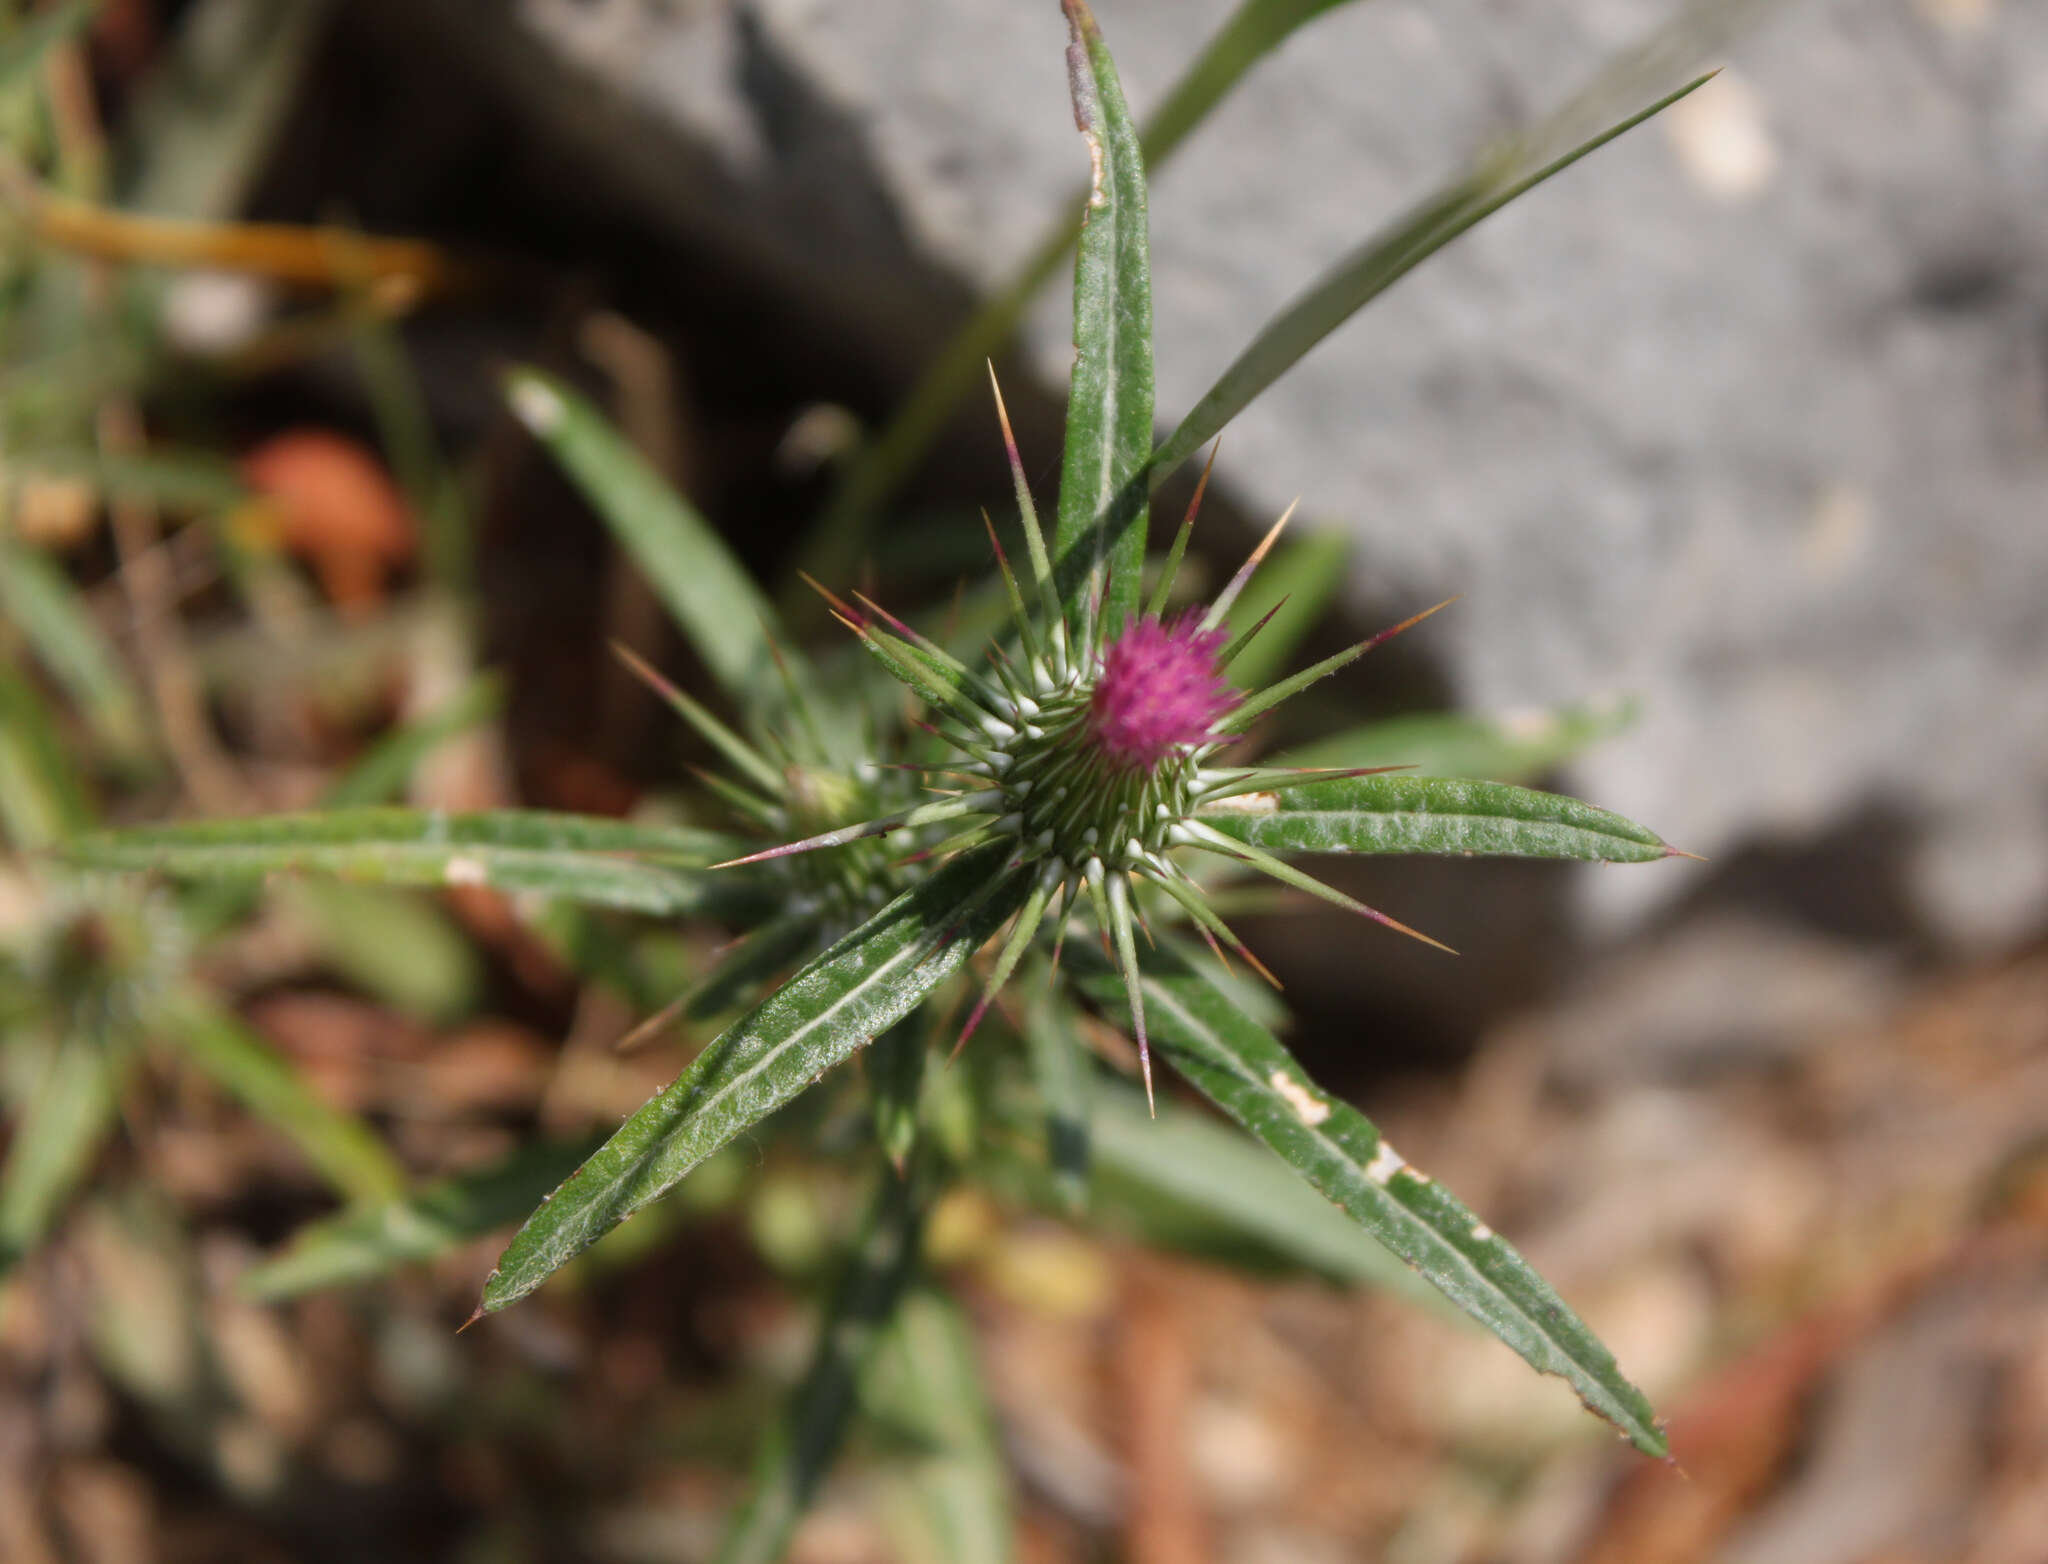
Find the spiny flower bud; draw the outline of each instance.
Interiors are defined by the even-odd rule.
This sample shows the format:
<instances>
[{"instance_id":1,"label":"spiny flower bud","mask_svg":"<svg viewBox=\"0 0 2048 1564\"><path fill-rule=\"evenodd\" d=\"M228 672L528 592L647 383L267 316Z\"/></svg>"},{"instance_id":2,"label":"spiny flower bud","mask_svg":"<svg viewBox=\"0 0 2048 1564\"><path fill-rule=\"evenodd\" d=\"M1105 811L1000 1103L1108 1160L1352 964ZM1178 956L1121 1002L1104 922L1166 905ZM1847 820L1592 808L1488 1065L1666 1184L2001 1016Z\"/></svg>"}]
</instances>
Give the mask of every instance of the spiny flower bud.
<instances>
[{"instance_id":1,"label":"spiny flower bud","mask_svg":"<svg viewBox=\"0 0 2048 1564\"><path fill-rule=\"evenodd\" d=\"M1195 616L1187 615L1169 625L1154 617L1136 619L1106 650L1090 703L1089 734L1108 760L1117 768L1150 772L1172 754L1218 739L1214 724L1239 701L1216 664L1227 632L1201 629Z\"/></svg>"}]
</instances>

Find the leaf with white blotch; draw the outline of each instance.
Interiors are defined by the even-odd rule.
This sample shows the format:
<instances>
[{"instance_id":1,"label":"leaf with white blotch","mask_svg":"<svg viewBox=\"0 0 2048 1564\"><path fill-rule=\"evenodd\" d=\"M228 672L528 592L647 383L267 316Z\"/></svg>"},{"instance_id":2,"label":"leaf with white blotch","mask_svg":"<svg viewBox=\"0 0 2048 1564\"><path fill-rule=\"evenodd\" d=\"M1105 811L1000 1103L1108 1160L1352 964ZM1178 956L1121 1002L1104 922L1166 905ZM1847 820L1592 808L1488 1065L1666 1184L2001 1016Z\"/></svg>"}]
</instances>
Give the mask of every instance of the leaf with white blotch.
<instances>
[{"instance_id":1,"label":"leaf with white blotch","mask_svg":"<svg viewBox=\"0 0 2048 1564\"><path fill-rule=\"evenodd\" d=\"M1075 117L1088 143L1093 175L1076 257L1073 312L1076 356L1070 385L1054 553L1061 598L1070 625L1081 626L1098 598L1103 621L1110 629L1138 612L1149 498L1144 476L1153 438L1154 376L1144 156L1109 52L1085 0L1063 0L1071 31L1068 62Z\"/></svg>"},{"instance_id":2,"label":"leaf with white blotch","mask_svg":"<svg viewBox=\"0 0 2048 1564\"><path fill-rule=\"evenodd\" d=\"M713 1152L780 1107L902 1017L1017 911L1029 887L1029 874L1003 871L1013 845L1005 841L962 856L831 946L710 1045L674 1083L644 1106L534 1213L506 1250L485 1289L481 1309L494 1312L517 1300L625 1218L672 1187Z\"/></svg>"},{"instance_id":3,"label":"leaf with white blotch","mask_svg":"<svg viewBox=\"0 0 2048 1564\"><path fill-rule=\"evenodd\" d=\"M251 877L280 872L322 873L372 883L433 886L486 886L656 914L727 912L746 903L744 880L722 880L704 867L746 849L733 838L689 828L648 826L569 814L513 810L462 814L394 808L366 808L246 819L192 822L97 833L69 842L63 852L76 867L157 872L177 878Z\"/></svg>"},{"instance_id":4,"label":"leaf with white blotch","mask_svg":"<svg viewBox=\"0 0 2048 1564\"><path fill-rule=\"evenodd\" d=\"M1587 1408L1617 1426L1643 1453L1663 1457L1667 1445L1645 1397L1623 1376L1608 1350L1520 1255L1452 1195L1409 1166L1359 1111L1320 1090L1280 1041L1239 1013L1201 972L1161 954L1144 976L1143 995L1152 1047L1203 1093L1367 1231L1538 1370L1566 1378ZM1122 1010L1122 984L1091 955L1087 991L1109 1011Z\"/></svg>"},{"instance_id":5,"label":"leaf with white blotch","mask_svg":"<svg viewBox=\"0 0 2048 1564\"><path fill-rule=\"evenodd\" d=\"M1272 792L1247 792L1216 801L1197 812L1201 822L1239 841L1264 849L1322 853L1499 856L1615 862L1647 862L1673 856L1676 852L1653 833L1619 815L1572 798L1503 784L1465 779L1387 775L1336 778Z\"/></svg>"},{"instance_id":6,"label":"leaf with white blotch","mask_svg":"<svg viewBox=\"0 0 2048 1564\"><path fill-rule=\"evenodd\" d=\"M1261 1146L1212 1115L1168 1101L1159 1102L1156 1117L1136 1091L1104 1089L1096 1099L1096 1202L1118 1212L1127 1207L1141 1215L1162 1209L1182 1219L1167 1241L1200 1251L1253 1249L1334 1280L1381 1288L1454 1317L1442 1295ZM1161 1235L1140 1229L1139 1236L1157 1242Z\"/></svg>"}]
</instances>

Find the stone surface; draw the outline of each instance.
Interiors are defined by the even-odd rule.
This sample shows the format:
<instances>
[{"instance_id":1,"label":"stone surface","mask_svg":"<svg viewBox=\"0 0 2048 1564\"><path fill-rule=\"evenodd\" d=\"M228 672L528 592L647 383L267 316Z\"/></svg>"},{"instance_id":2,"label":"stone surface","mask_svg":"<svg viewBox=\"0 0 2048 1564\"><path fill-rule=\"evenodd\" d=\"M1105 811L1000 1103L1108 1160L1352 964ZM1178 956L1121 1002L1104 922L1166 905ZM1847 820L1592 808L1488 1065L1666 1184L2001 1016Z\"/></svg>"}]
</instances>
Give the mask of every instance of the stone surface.
<instances>
[{"instance_id":1,"label":"stone surface","mask_svg":"<svg viewBox=\"0 0 2048 1564\"><path fill-rule=\"evenodd\" d=\"M1897 812L1921 842L1910 882L1936 926L1995 941L2040 920L2048 891L2048 161L2048 7L2027 0L1815 0L1741 43L1729 76L1481 226L1372 306L1237 421L1223 457L1229 485L1256 512L1303 494L1305 516L1357 538L1356 590L1378 607L1467 595L1428 632L1464 701L1489 708L1549 704L1619 687L1647 697L1643 725L1580 765L1576 785L1699 852L1811 837L1870 807ZM914 302L890 294L891 259L907 255L982 288L1001 280L1085 167L1064 99L1062 24L1053 0L753 0L527 0L515 13L555 73L675 137L673 200L715 190L715 224L859 310L900 318ZM1162 420L1188 408L1275 306L1490 136L1553 103L1671 8L1628 0L1534 7L1475 0L1383 0L1337 9L1272 56L1158 179L1152 204ZM1226 0L1099 0L1133 103L1151 104L1229 8ZM1066 302L1057 289L1030 323L1031 357L1055 387L1068 360ZM1588 878L1612 908L1687 884L1682 872Z\"/></svg>"}]
</instances>

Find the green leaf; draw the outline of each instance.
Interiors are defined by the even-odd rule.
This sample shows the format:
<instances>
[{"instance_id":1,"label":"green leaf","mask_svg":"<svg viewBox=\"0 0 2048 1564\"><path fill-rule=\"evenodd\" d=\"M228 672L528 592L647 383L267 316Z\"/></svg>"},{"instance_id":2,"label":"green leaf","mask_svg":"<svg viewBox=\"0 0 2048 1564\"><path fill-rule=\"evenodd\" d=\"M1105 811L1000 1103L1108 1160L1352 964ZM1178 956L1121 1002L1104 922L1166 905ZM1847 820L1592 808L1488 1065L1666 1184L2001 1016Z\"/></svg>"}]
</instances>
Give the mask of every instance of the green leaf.
<instances>
[{"instance_id":1,"label":"green leaf","mask_svg":"<svg viewBox=\"0 0 2048 1564\"><path fill-rule=\"evenodd\" d=\"M1095 622L1091 601L1100 594L1101 622L1107 632L1137 613L1146 536L1148 491L1143 478L1153 439L1154 376L1144 160L1111 58L1085 0L1062 0L1070 23L1069 73L1076 120L1088 142L1093 176L1076 258L1073 309L1076 358L1071 377L1055 542L1055 570L1069 626Z\"/></svg>"},{"instance_id":2,"label":"green leaf","mask_svg":"<svg viewBox=\"0 0 2048 1564\"><path fill-rule=\"evenodd\" d=\"M518 369L507 376L507 400L524 425L561 465L641 570L701 660L737 705L781 700L770 639L776 625L775 611L708 521L675 491L593 405L561 382L532 369Z\"/></svg>"},{"instance_id":3,"label":"green leaf","mask_svg":"<svg viewBox=\"0 0 2048 1564\"><path fill-rule=\"evenodd\" d=\"M1424 200L1352 251L1267 323L1156 452L1150 471L1154 488L1226 426L1248 404L1354 314L1427 257L1512 200L1699 87L1708 77L1700 75L1624 119L1575 143L1567 139L1581 131L1590 109L1602 108L1609 99L1656 77L1669 78L1671 64L1647 46L1629 58L1643 62L1638 70L1603 73L1601 81L1548 120L1506 144L1486 150L1466 172Z\"/></svg>"},{"instance_id":4,"label":"green leaf","mask_svg":"<svg viewBox=\"0 0 2048 1564\"><path fill-rule=\"evenodd\" d=\"M129 210L163 216L224 220L234 217L276 145L279 124L297 102L297 87L308 62L324 36L333 0L280 4L273 0L196 0L179 11L175 36L153 61L151 70L121 118L121 142L113 163L122 173L119 204Z\"/></svg>"},{"instance_id":5,"label":"green leaf","mask_svg":"<svg viewBox=\"0 0 2048 1564\"><path fill-rule=\"evenodd\" d=\"M332 1186L352 1200L385 1201L403 1191L406 1180L402 1169L375 1133L359 1119L322 1102L307 1086L296 1070L256 1033L237 1018L194 994L168 1005L160 1020L163 1032L174 1041L182 1054L257 1116L281 1131Z\"/></svg>"},{"instance_id":6,"label":"green leaf","mask_svg":"<svg viewBox=\"0 0 2048 1564\"><path fill-rule=\"evenodd\" d=\"M111 646L61 569L46 555L0 536L0 608L17 626L55 680L74 701L97 737L114 753L131 762L147 752L148 742L142 704Z\"/></svg>"},{"instance_id":7,"label":"green leaf","mask_svg":"<svg viewBox=\"0 0 2048 1564\"><path fill-rule=\"evenodd\" d=\"M5 662L0 660L0 824L13 844L27 850L53 847L93 823L94 809L39 691Z\"/></svg>"},{"instance_id":8,"label":"green leaf","mask_svg":"<svg viewBox=\"0 0 2048 1564\"><path fill-rule=\"evenodd\" d=\"M1634 700L1601 701L1517 715L1446 712L1410 715L1380 720L1292 748L1274 759L1275 766L1314 768L1405 766L1411 776L1462 777L1508 783L1530 782L1633 724L1639 712Z\"/></svg>"},{"instance_id":9,"label":"green leaf","mask_svg":"<svg viewBox=\"0 0 2048 1564\"><path fill-rule=\"evenodd\" d=\"M804 567L817 579L832 582L848 578L874 543L874 519L900 489L973 392L981 387L989 360L1009 344L1030 305L1056 273L1081 230L1086 196L1079 196L1056 217L1007 285L983 302L934 357L879 437L856 456L803 550ZM1145 166L1155 177L1193 131L1259 61L1305 23L1349 0L1243 0L1177 81L1144 126L1140 139Z\"/></svg>"},{"instance_id":10,"label":"green leaf","mask_svg":"<svg viewBox=\"0 0 2048 1564\"><path fill-rule=\"evenodd\" d=\"M921 1009L911 1013L877 1038L864 1057L877 1141L888 1160L900 1174L905 1167L917 1135L918 1117L929 1054L926 1019Z\"/></svg>"},{"instance_id":11,"label":"green leaf","mask_svg":"<svg viewBox=\"0 0 2048 1564\"><path fill-rule=\"evenodd\" d=\"M351 1209L298 1230L284 1251L244 1275L240 1284L243 1295L263 1302L379 1279L406 1265L431 1260L490 1232L513 1224L591 1152L594 1142L537 1142L525 1144L497 1163L443 1179L409 1196Z\"/></svg>"},{"instance_id":12,"label":"green leaf","mask_svg":"<svg viewBox=\"0 0 2048 1564\"><path fill-rule=\"evenodd\" d=\"M1337 1281L1374 1286L1431 1308L1445 1307L1443 1297L1383 1245L1261 1147L1219 1121L1165 1100L1153 1118L1140 1094L1120 1089L1099 1094L1096 1117L1097 1175L1104 1196L1125 1201L1137 1193L1164 1198L1197 1214L1203 1224L1230 1232L1235 1239Z\"/></svg>"},{"instance_id":13,"label":"green leaf","mask_svg":"<svg viewBox=\"0 0 2048 1564\"><path fill-rule=\"evenodd\" d=\"M906 1449L882 1508L897 1556L909 1564L1000 1564L1013 1556L1014 1522L1007 1469L982 1380L972 1330L958 1303L930 1287L917 1287L905 1295L883 1334L861 1386L863 1411Z\"/></svg>"},{"instance_id":14,"label":"green leaf","mask_svg":"<svg viewBox=\"0 0 2048 1564\"><path fill-rule=\"evenodd\" d=\"M310 936L319 954L342 978L400 1012L433 1023L449 1024L469 1013L484 985L484 971L476 949L440 906L397 888L326 880L305 880L279 887L283 904Z\"/></svg>"},{"instance_id":15,"label":"green leaf","mask_svg":"<svg viewBox=\"0 0 2048 1564\"><path fill-rule=\"evenodd\" d=\"M382 804L403 793L419 763L451 738L498 715L504 706L504 682L493 675L482 675L431 711L388 733L349 766L321 797L322 807L331 810Z\"/></svg>"},{"instance_id":16,"label":"green leaf","mask_svg":"<svg viewBox=\"0 0 2048 1564\"><path fill-rule=\"evenodd\" d=\"M856 1250L826 1310L809 1370L762 1443L756 1462L753 1484L716 1556L717 1564L772 1564L781 1559L794 1527L831 1465L845 1434L860 1377L915 1268L927 1202L924 1178L884 1176L878 1195L864 1219Z\"/></svg>"},{"instance_id":17,"label":"green leaf","mask_svg":"<svg viewBox=\"0 0 2048 1564\"><path fill-rule=\"evenodd\" d=\"M203 821L99 833L69 843L65 855L80 868L159 872L181 878L260 875L286 871L322 873L373 883L442 886L482 885L658 914L702 913L736 907L741 880L720 880L700 868L745 849L736 840L689 828L645 826L599 818L537 811L501 811L465 814L390 808L368 808L240 820Z\"/></svg>"},{"instance_id":18,"label":"green leaf","mask_svg":"<svg viewBox=\"0 0 2048 1564\"><path fill-rule=\"evenodd\" d=\"M960 857L831 946L704 1050L678 1080L642 1108L532 1216L507 1249L484 1291L482 1310L495 1312L520 1298L631 1213L662 1195L713 1152L803 1091L811 1082L903 1017L1018 909L1028 890L1028 875L1002 872L1012 845L1002 842Z\"/></svg>"},{"instance_id":19,"label":"green leaf","mask_svg":"<svg viewBox=\"0 0 2048 1564\"><path fill-rule=\"evenodd\" d=\"M74 0L12 23L0 36L0 93L11 92L30 81L55 48L85 29L97 7L96 0Z\"/></svg>"},{"instance_id":20,"label":"green leaf","mask_svg":"<svg viewBox=\"0 0 2048 1564\"><path fill-rule=\"evenodd\" d=\"M98 494L138 500L181 512L230 513L248 501L251 493L232 464L215 456L192 451L155 449L137 454L106 453L90 447L39 444L8 455L13 472L86 480Z\"/></svg>"},{"instance_id":21,"label":"green leaf","mask_svg":"<svg viewBox=\"0 0 2048 1564\"><path fill-rule=\"evenodd\" d=\"M116 1059L99 1036L80 1033L61 1038L46 1051L37 1082L16 1119L4 1166L0 1168L0 1276L43 1239L63 1202L83 1178L114 1117L118 1100Z\"/></svg>"},{"instance_id":22,"label":"green leaf","mask_svg":"<svg viewBox=\"0 0 2048 1564\"><path fill-rule=\"evenodd\" d=\"M1255 590L1240 594L1224 619L1229 645L1254 627L1270 609L1272 617L1228 664L1229 682L1242 689L1255 690L1277 678L1293 661L1295 653L1335 599L1342 585L1350 540L1339 531L1301 535L1279 549L1262 564L1254 580Z\"/></svg>"},{"instance_id":23,"label":"green leaf","mask_svg":"<svg viewBox=\"0 0 2048 1564\"><path fill-rule=\"evenodd\" d=\"M1201 973L1162 956L1144 980L1144 1001L1153 1046L1207 1097L1384 1245L1538 1370L1566 1378L1587 1408L1616 1425L1643 1453L1662 1457L1667 1447L1646 1398L1622 1376L1609 1351L1513 1249L1448 1192L1407 1165L1360 1112L1318 1088L1278 1039L1241 1015ZM1121 1008L1121 983L1099 969L1088 990L1109 1010Z\"/></svg>"},{"instance_id":24,"label":"green leaf","mask_svg":"<svg viewBox=\"0 0 2048 1564\"><path fill-rule=\"evenodd\" d=\"M1270 792L1243 793L1201 808L1197 818L1217 831L1255 847L1306 852L1530 857L1615 862L1648 862L1675 855L1656 834L1610 811L1567 797L1492 782L1389 774L1338 778Z\"/></svg>"},{"instance_id":25,"label":"green leaf","mask_svg":"<svg viewBox=\"0 0 2048 1564\"><path fill-rule=\"evenodd\" d=\"M1023 1032L1042 1109L1047 1155L1056 1191L1069 1213L1082 1213L1088 1208L1093 1136L1092 1123L1096 1084L1080 1039L1075 1034L1072 1005L1059 1003L1061 992L1047 971L1035 966L1024 987L1028 995L1023 1014Z\"/></svg>"}]
</instances>

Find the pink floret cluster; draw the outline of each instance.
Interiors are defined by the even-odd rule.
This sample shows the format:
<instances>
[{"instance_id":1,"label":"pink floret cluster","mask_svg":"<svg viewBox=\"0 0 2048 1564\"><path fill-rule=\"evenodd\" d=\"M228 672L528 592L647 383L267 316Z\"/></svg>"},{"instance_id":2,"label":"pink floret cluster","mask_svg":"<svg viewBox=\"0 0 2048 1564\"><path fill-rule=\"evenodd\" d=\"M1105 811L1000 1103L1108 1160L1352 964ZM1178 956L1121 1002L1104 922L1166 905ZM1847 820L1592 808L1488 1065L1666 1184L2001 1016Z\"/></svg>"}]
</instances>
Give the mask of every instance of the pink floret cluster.
<instances>
[{"instance_id":1,"label":"pink floret cluster","mask_svg":"<svg viewBox=\"0 0 2048 1564\"><path fill-rule=\"evenodd\" d=\"M1150 771L1173 752L1216 738L1215 723L1240 700L1216 664L1227 635L1223 630L1201 630L1193 614L1168 625L1151 616L1133 621L1105 651L1103 669L1093 692L1090 711L1090 735L1112 763L1121 768Z\"/></svg>"}]
</instances>

